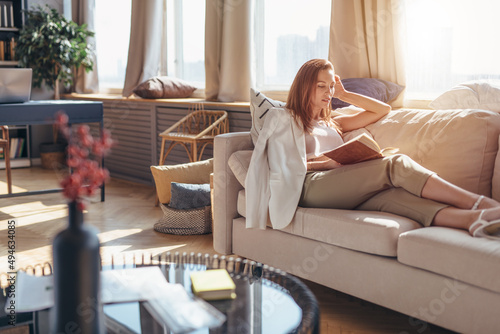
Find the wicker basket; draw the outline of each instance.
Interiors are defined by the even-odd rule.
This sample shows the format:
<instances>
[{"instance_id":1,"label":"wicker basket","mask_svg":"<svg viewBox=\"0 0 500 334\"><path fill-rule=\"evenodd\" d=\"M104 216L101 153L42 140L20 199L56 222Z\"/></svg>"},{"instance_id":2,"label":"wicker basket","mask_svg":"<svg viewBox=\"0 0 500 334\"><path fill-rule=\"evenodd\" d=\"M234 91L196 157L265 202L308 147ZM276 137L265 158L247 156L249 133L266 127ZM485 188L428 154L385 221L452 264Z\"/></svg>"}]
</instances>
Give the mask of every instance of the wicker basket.
<instances>
[{"instance_id":1,"label":"wicker basket","mask_svg":"<svg viewBox=\"0 0 500 334\"><path fill-rule=\"evenodd\" d=\"M212 232L211 205L203 207L186 210L180 210L172 208L164 204L159 204L164 214L162 218L154 225L154 230L163 233L181 235L186 235L207 234Z\"/></svg>"}]
</instances>

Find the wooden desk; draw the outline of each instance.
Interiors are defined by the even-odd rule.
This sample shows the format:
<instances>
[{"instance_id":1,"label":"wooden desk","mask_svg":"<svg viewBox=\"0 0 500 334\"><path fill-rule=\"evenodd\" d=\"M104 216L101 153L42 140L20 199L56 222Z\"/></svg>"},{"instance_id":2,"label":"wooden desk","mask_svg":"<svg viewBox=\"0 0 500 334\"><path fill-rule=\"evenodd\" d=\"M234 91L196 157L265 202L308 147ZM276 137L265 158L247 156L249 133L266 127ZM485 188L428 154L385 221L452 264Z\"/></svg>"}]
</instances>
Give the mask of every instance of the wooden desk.
<instances>
[{"instance_id":1,"label":"wooden desk","mask_svg":"<svg viewBox=\"0 0 500 334\"><path fill-rule=\"evenodd\" d=\"M103 102L89 101L61 100L51 100L49 101L31 101L23 103L4 104L0 104L0 124L5 125L21 125L54 124L55 114L59 111L64 111L68 116L70 124L81 123L99 123L102 130L103 126ZM37 191L28 191L19 193L7 194L0 194L0 198L35 195L58 192L62 189L48 189ZM101 188L101 201L104 201L104 184Z\"/></svg>"}]
</instances>

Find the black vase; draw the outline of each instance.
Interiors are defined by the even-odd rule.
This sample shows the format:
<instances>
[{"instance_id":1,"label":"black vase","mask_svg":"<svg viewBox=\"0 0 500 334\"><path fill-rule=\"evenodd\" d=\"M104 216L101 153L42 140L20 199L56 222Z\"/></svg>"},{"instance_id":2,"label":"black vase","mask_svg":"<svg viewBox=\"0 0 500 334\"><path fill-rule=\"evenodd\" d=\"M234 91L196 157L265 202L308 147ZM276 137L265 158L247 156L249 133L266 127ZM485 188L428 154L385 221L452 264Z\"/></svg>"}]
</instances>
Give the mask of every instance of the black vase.
<instances>
[{"instance_id":1,"label":"black vase","mask_svg":"<svg viewBox=\"0 0 500 334\"><path fill-rule=\"evenodd\" d=\"M100 246L96 229L83 223L83 213L76 202L68 203L69 214L68 227L57 234L53 242L54 305L52 321L52 333L104 333L102 325L102 306L100 302Z\"/></svg>"}]
</instances>

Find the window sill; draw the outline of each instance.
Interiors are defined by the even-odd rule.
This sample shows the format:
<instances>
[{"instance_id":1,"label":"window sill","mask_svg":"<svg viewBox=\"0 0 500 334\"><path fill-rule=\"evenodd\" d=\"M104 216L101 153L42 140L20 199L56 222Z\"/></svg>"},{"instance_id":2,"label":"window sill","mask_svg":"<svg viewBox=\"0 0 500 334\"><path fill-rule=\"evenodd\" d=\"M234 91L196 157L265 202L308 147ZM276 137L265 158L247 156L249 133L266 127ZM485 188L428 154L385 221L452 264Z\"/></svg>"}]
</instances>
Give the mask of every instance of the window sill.
<instances>
[{"instance_id":1,"label":"window sill","mask_svg":"<svg viewBox=\"0 0 500 334\"><path fill-rule=\"evenodd\" d=\"M191 105L200 103L214 107L230 107L249 108L250 102L220 102L208 101L201 98L184 98L162 99L148 99L132 97L124 97L119 94L82 94L72 93L70 94L64 94L61 98L72 100L85 100L109 102L124 102L139 103L159 105Z\"/></svg>"}]
</instances>

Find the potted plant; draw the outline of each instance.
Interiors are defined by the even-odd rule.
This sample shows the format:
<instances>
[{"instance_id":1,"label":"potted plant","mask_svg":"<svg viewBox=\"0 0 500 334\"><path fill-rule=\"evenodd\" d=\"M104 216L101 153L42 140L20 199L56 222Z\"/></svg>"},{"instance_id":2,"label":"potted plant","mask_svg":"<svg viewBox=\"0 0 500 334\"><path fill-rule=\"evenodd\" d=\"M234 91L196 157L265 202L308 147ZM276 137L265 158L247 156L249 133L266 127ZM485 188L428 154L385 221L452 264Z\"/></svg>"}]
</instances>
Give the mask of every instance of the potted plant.
<instances>
[{"instance_id":1,"label":"potted plant","mask_svg":"<svg viewBox=\"0 0 500 334\"><path fill-rule=\"evenodd\" d=\"M40 88L44 82L47 87L54 89L55 99L60 99L59 85L68 86L73 83L73 71L81 66L88 72L93 69L92 50L86 39L95 35L92 31L88 31L86 24L80 25L65 18L54 9L46 5L45 8L39 5L26 11L26 23L21 30L16 44L16 56L19 60L20 66L32 68L33 72L33 85Z\"/></svg>"}]
</instances>

